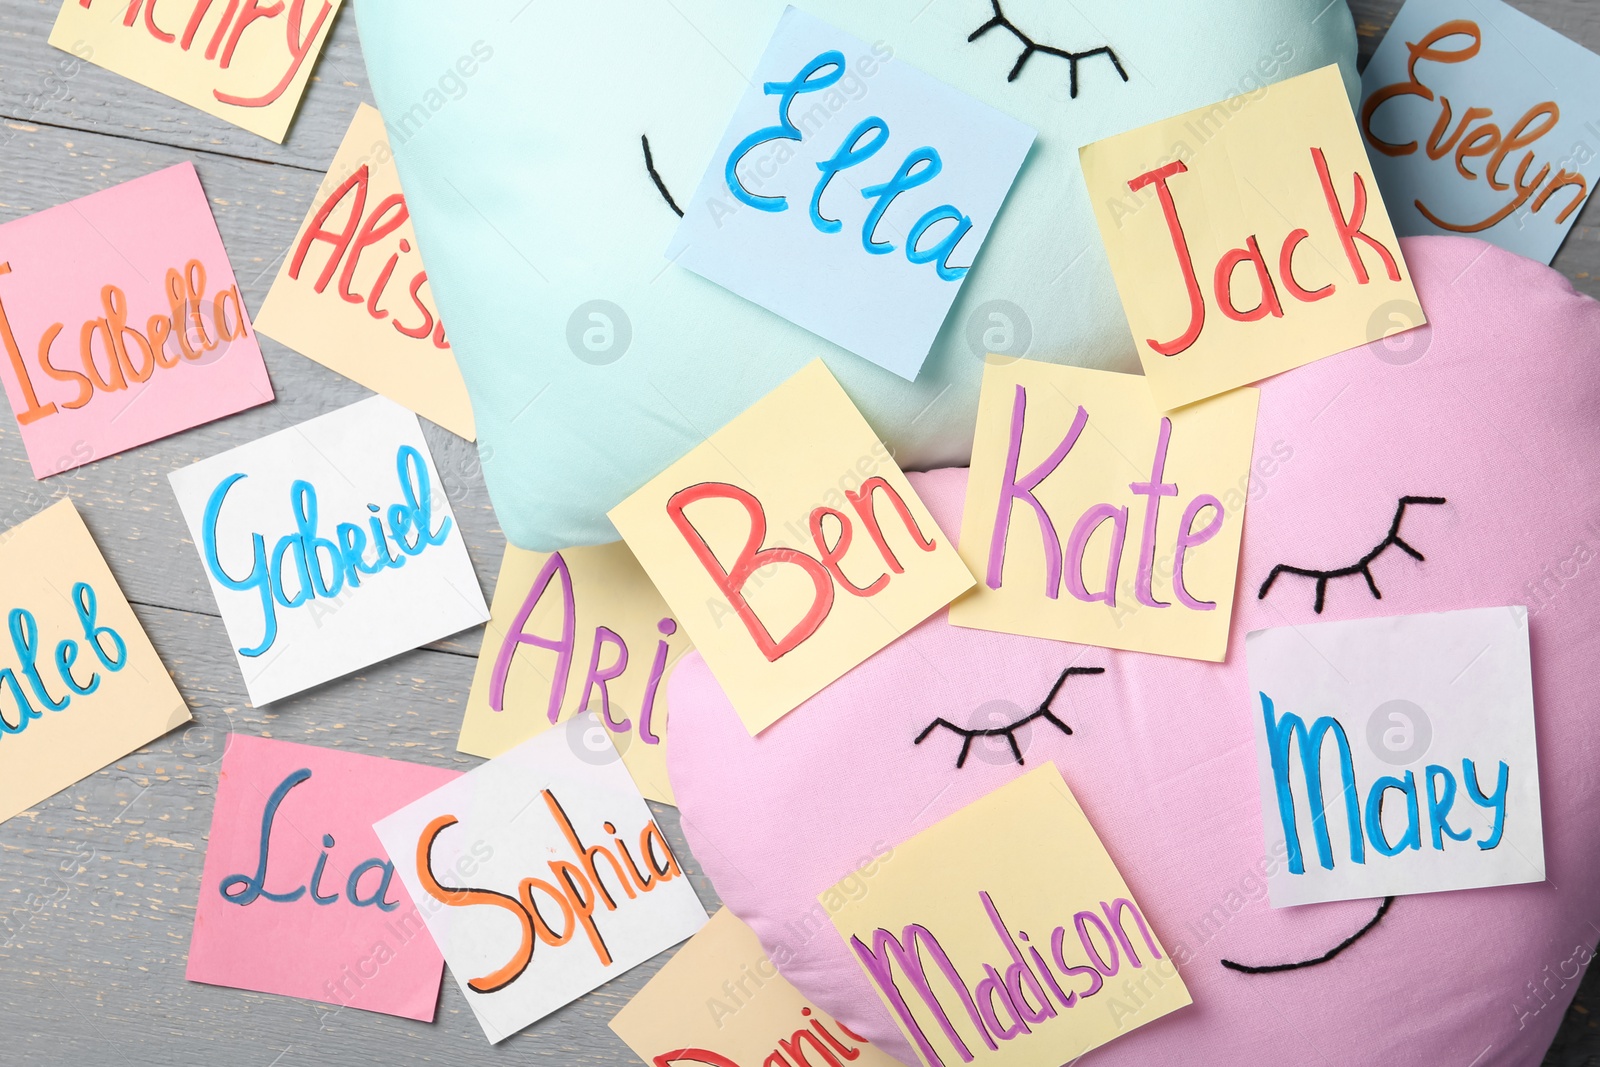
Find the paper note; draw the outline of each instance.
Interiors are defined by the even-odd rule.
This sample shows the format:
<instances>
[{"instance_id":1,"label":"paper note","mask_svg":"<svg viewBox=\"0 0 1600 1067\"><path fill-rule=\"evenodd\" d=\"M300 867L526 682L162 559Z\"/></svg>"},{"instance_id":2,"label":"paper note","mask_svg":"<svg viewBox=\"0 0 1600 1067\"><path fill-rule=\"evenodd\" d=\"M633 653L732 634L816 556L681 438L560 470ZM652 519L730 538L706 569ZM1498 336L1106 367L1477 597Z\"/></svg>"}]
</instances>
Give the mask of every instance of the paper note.
<instances>
[{"instance_id":1,"label":"paper note","mask_svg":"<svg viewBox=\"0 0 1600 1067\"><path fill-rule=\"evenodd\" d=\"M11 817L191 719L190 713L70 500L64 499L0 536L0 593L8 620L9 636L0 666L0 822Z\"/></svg>"},{"instance_id":2,"label":"paper note","mask_svg":"<svg viewBox=\"0 0 1600 1067\"><path fill-rule=\"evenodd\" d=\"M915 378L1032 144L1036 131L892 57L884 44L869 45L789 6L768 46L667 250L668 259L909 380Z\"/></svg>"},{"instance_id":3,"label":"paper note","mask_svg":"<svg viewBox=\"0 0 1600 1067\"><path fill-rule=\"evenodd\" d=\"M1526 608L1507 607L1315 624L1254 631L1246 639L1266 843L1270 854L1288 858L1268 882L1273 906L1396 895L1543 881L1544 864Z\"/></svg>"},{"instance_id":4,"label":"paper note","mask_svg":"<svg viewBox=\"0 0 1600 1067\"><path fill-rule=\"evenodd\" d=\"M1500 0L1407 0L1364 72L1360 121L1373 166L1400 235L1451 234L1476 237L1548 264L1572 227L1600 169L1600 57Z\"/></svg>"},{"instance_id":5,"label":"paper note","mask_svg":"<svg viewBox=\"0 0 1600 1067\"><path fill-rule=\"evenodd\" d=\"M272 400L273 391L233 273L193 164L185 162L0 226L0 341L6 354L0 372L35 477L40 479Z\"/></svg>"},{"instance_id":6,"label":"paper note","mask_svg":"<svg viewBox=\"0 0 1600 1067\"><path fill-rule=\"evenodd\" d=\"M459 772L359 754L243 735L231 736L221 764L186 975L192 981L285 995L426 1021L434 1019L444 961L426 928L421 910L394 876L394 866L371 829L373 821L459 777Z\"/></svg>"},{"instance_id":7,"label":"paper note","mask_svg":"<svg viewBox=\"0 0 1600 1067\"><path fill-rule=\"evenodd\" d=\"M992 359L985 368L960 543L961 557L979 580L976 589L950 606L953 625L1218 662L1226 655L1259 396L1255 389L1240 389L1163 415L1156 407L1142 377L1033 362Z\"/></svg>"},{"instance_id":8,"label":"paper note","mask_svg":"<svg viewBox=\"0 0 1600 1067\"><path fill-rule=\"evenodd\" d=\"M383 397L373 397L180 469L169 475L234 648L252 703L260 706L483 622L489 613L415 415Z\"/></svg>"},{"instance_id":9,"label":"paper note","mask_svg":"<svg viewBox=\"0 0 1600 1067\"><path fill-rule=\"evenodd\" d=\"M1357 128L1338 67L1331 66L1091 144L1080 151L1087 188L1139 354L1158 407L1166 411L1381 338L1399 322L1414 328L1425 321Z\"/></svg>"},{"instance_id":10,"label":"paper note","mask_svg":"<svg viewBox=\"0 0 1600 1067\"><path fill-rule=\"evenodd\" d=\"M581 715L550 729L378 822L375 827L412 898L436 900L442 907L424 909L426 921L489 1041L499 1041L695 933L707 921L704 909L621 761L589 748L584 730L598 725L594 716Z\"/></svg>"},{"instance_id":11,"label":"paper note","mask_svg":"<svg viewBox=\"0 0 1600 1067\"><path fill-rule=\"evenodd\" d=\"M1018 1067L1068 1063L1084 1053L1191 1002L1184 983L1156 934L1151 917L1141 909L1052 762L990 793L896 848L865 891L854 874L819 897L875 990L927 1067L964 1063ZM1143 995L1128 997L1125 984L1131 981Z\"/></svg>"},{"instance_id":12,"label":"paper note","mask_svg":"<svg viewBox=\"0 0 1600 1067\"><path fill-rule=\"evenodd\" d=\"M691 646L684 631L624 542L545 553L530 552L507 545L457 747L464 752L491 758L583 710L595 712L599 719L585 740L596 752L618 752L644 797L669 804L676 802L666 775L665 744L667 733L666 674Z\"/></svg>"},{"instance_id":13,"label":"paper note","mask_svg":"<svg viewBox=\"0 0 1600 1067\"><path fill-rule=\"evenodd\" d=\"M157 0L64 0L48 43L275 142L283 141L341 0L283 0L269 4L193 0L185 4L165 4L158 15Z\"/></svg>"},{"instance_id":14,"label":"paper note","mask_svg":"<svg viewBox=\"0 0 1600 1067\"><path fill-rule=\"evenodd\" d=\"M610 1022L611 1029L650 1067L793 1067L802 1063L822 1067L849 1063L856 1067L900 1067L893 1059L810 1002L781 976L752 930L726 909L721 909L705 924Z\"/></svg>"},{"instance_id":15,"label":"paper note","mask_svg":"<svg viewBox=\"0 0 1600 1067\"><path fill-rule=\"evenodd\" d=\"M254 323L261 332L471 441L475 433L469 398L434 303L382 119L376 108L361 104Z\"/></svg>"},{"instance_id":16,"label":"paper note","mask_svg":"<svg viewBox=\"0 0 1600 1067\"><path fill-rule=\"evenodd\" d=\"M815 360L610 512L610 517L695 644L750 732L754 735L972 586L972 577L884 447L822 363Z\"/></svg>"}]
</instances>

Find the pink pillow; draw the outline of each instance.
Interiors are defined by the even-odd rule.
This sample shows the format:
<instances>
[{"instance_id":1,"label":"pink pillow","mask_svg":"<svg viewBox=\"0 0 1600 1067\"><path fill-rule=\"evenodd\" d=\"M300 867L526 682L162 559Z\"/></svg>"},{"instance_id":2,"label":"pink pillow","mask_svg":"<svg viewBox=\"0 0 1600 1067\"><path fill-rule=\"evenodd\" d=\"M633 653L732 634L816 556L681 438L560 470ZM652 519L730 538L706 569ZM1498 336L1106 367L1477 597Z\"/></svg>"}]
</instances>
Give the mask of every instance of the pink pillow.
<instances>
[{"instance_id":1,"label":"pink pillow","mask_svg":"<svg viewBox=\"0 0 1600 1067\"><path fill-rule=\"evenodd\" d=\"M668 762L689 843L727 905L754 929L785 975L818 1004L907 1063L918 1062L814 898L863 863L1023 773L1002 740L956 764L961 738L944 730L912 743L935 718L983 726L989 702L1036 708L1066 664L1105 667L1104 675L1071 677L1054 706L1074 731L1069 737L1041 720L1018 731L1028 767L1055 760L1178 965L1195 1004L1117 1039L1094 1054L1095 1064L1539 1064L1600 933L1600 726L1594 721L1600 609L1593 570L1600 530L1600 307L1547 267L1471 239L1417 238L1403 243L1431 327L1339 355L1264 382L1230 656L1216 665L954 628L937 615L752 740L698 656L685 660L671 677L672 739ZM1265 856L1242 635L1269 626L1511 604L1529 605L1548 880L1542 884L1403 897L1351 948L1323 965L1260 975L1223 968L1222 958L1257 965L1315 959L1374 919L1376 900L1271 909L1259 871ZM1316 581L1285 574L1258 600L1261 584L1277 563L1329 569L1354 563L1385 540L1402 496L1446 497L1446 505L1408 508L1402 534L1426 561L1390 548L1371 565L1381 601L1359 575L1330 581L1322 614L1316 614ZM950 469L912 478L944 531L957 535L966 473Z\"/></svg>"}]
</instances>

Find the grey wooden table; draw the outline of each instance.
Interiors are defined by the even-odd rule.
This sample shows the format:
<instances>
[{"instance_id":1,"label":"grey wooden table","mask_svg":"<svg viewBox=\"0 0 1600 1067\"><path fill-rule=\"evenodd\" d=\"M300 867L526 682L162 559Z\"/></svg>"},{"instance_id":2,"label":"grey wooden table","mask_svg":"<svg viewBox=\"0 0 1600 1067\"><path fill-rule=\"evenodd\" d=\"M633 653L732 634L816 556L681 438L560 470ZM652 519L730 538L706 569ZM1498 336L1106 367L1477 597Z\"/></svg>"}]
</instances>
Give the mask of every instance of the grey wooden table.
<instances>
[{"instance_id":1,"label":"grey wooden table","mask_svg":"<svg viewBox=\"0 0 1600 1067\"><path fill-rule=\"evenodd\" d=\"M285 998L187 983L184 968L210 818L217 761L234 730L464 769L480 761L455 752L455 739L482 631L464 633L261 711L250 707L202 571L165 477L174 468L361 399L366 390L263 337L277 402L37 483L11 418L0 418L0 530L17 523L66 493L76 501L128 597L193 710L195 721L0 826L0 1063L292 1065L528 1062L622 1066L638 1062L605 1025L662 961L638 968L497 1047L487 1045L458 989L446 980L436 1023L429 1025ZM0 0L0 221L16 218L186 159L196 163L248 306L257 309L359 102L371 100L349 3L338 17L286 144L277 146L47 46L48 31L63 0ZM428 424L428 440L487 596L504 545L470 445ZM1546 1063L1565 1067L1600 1064L1599 980L1581 992ZM1600 296L1600 214L1586 209L1556 264L1584 290ZM1600 5L1588 0L1514 0L1575 40L1600 50ZM1353 0L1365 57L1398 8L1397 0ZM674 809L654 806L708 908L717 898L686 851Z\"/></svg>"}]
</instances>

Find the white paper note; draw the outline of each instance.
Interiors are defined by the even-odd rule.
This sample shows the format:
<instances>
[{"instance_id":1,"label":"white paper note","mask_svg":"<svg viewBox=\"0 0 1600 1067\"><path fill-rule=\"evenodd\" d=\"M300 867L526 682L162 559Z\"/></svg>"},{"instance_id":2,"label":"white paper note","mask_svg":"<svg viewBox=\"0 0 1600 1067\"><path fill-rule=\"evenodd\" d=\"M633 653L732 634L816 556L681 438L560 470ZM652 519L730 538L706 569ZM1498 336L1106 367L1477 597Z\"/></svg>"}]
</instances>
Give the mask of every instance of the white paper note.
<instances>
[{"instance_id":1,"label":"white paper note","mask_svg":"<svg viewBox=\"0 0 1600 1067\"><path fill-rule=\"evenodd\" d=\"M174 471L169 477L215 596L253 704L261 706L488 620L488 611L460 533L415 415L384 397L374 397Z\"/></svg>"},{"instance_id":2,"label":"white paper note","mask_svg":"<svg viewBox=\"0 0 1600 1067\"><path fill-rule=\"evenodd\" d=\"M384 819L374 827L490 1042L497 1042L699 931L708 916L596 715L587 712L559 724Z\"/></svg>"},{"instance_id":3,"label":"white paper note","mask_svg":"<svg viewBox=\"0 0 1600 1067\"><path fill-rule=\"evenodd\" d=\"M1543 881L1544 865L1526 608L1505 607L1267 629L1248 634L1246 644L1268 854L1288 856L1269 884L1273 906Z\"/></svg>"}]
</instances>

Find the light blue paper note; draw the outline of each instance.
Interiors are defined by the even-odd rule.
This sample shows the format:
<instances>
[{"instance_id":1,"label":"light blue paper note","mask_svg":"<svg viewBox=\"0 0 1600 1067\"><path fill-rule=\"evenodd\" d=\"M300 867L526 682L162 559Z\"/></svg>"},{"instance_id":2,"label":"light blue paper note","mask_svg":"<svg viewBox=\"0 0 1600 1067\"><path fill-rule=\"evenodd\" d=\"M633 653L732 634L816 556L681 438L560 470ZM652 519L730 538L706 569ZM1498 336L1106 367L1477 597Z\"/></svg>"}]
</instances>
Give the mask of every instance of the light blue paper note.
<instances>
[{"instance_id":1,"label":"light blue paper note","mask_svg":"<svg viewBox=\"0 0 1600 1067\"><path fill-rule=\"evenodd\" d=\"M1477 237L1542 262L1552 261L1600 172L1600 57L1499 0L1407 0L1364 74L1360 122L1372 164L1399 235L1450 234Z\"/></svg>"},{"instance_id":2,"label":"light blue paper note","mask_svg":"<svg viewBox=\"0 0 1600 1067\"><path fill-rule=\"evenodd\" d=\"M786 10L666 252L670 260L909 380L914 380L1034 140L1035 130L897 60L884 42L870 45L792 7Z\"/></svg>"}]
</instances>

